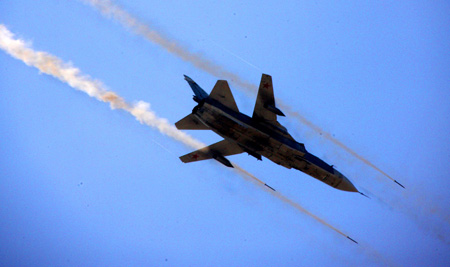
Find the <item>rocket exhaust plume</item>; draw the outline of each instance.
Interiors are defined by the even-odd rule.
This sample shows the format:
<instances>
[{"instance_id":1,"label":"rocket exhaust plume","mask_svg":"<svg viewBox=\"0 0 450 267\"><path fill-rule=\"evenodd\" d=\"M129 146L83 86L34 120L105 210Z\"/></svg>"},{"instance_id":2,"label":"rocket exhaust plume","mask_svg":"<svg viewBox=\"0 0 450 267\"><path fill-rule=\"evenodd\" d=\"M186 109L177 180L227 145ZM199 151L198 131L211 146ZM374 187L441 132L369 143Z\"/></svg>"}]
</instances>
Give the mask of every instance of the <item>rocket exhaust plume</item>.
<instances>
[{"instance_id":1,"label":"rocket exhaust plume","mask_svg":"<svg viewBox=\"0 0 450 267\"><path fill-rule=\"evenodd\" d=\"M109 0L82 0L98 9L104 16L113 18L125 27L133 32L142 36L149 41L158 45L170 53L190 63L196 67L220 79L225 79L230 81L242 89L249 95L254 96L258 88L254 85L246 81L238 75L207 59L200 55L190 51L175 40L172 40L162 33L152 28L148 25L142 22L120 7ZM322 134L325 138L346 151L361 161L379 172L404 188L405 187L391 177L368 160L357 153L353 150L313 123L297 112L293 111L291 107L283 103L280 99L276 99L278 105L292 117L296 119L303 124L309 127L316 132Z\"/></svg>"},{"instance_id":2,"label":"rocket exhaust plume","mask_svg":"<svg viewBox=\"0 0 450 267\"><path fill-rule=\"evenodd\" d=\"M29 66L35 67L41 72L52 76L69 85L73 88L84 92L90 96L100 101L108 103L112 109L121 109L131 114L140 122L158 130L159 132L176 140L191 148L197 149L206 146L192 137L177 129L165 119L157 116L157 114L150 109L150 104L142 101L132 104L128 103L121 97L115 93L107 89L101 82L81 73L81 71L68 63L65 63L58 58L48 53L39 51L35 51L28 46L23 40L15 39L13 34L3 25L0 24L0 47L13 57L22 61ZM355 241L339 230L305 209L298 204L277 192L271 191L274 196L293 207L304 214L308 215L317 221L356 243ZM234 164L237 172L244 178L258 184L269 186L257 178L240 167Z\"/></svg>"}]
</instances>

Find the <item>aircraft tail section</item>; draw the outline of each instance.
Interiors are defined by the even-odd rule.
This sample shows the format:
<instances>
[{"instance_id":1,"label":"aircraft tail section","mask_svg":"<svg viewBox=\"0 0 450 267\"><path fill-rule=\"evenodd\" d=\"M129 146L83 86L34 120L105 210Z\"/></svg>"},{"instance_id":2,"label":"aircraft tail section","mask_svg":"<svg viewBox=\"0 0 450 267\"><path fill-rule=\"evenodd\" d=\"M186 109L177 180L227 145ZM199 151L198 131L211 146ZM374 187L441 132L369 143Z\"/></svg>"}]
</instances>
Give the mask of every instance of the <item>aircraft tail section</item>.
<instances>
[{"instance_id":1,"label":"aircraft tail section","mask_svg":"<svg viewBox=\"0 0 450 267\"><path fill-rule=\"evenodd\" d=\"M213 99L234 111L239 112L238 108L227 81L225 80L218 80L214 87L209 95L194 81L188 76L184 75L185 79L189 84L195 94L194 99L197 103L207 98Z\"/></svg>"},{"instance_id":2,"label":"aircraft tail section","mask_svg":"<svg viewBox=\"0 0 450 267\"><path fill-rule=\"evenodd\" d=\"M184 74L185 79L189 84L191 88L195 95L194 98L195 101L198 102L204 99L208 98L209 95L194 81L189 77L185 75Z\"/></svg>"},{"instance_id":3,"label":"aircraft tail section","mask_svg":"<svg viewBox=\"0 0 450 267\"><path fill-rule=\"evenodd\" d=\"M271 76L263 73L261 80L259 88L256 102L253 115L253 118L260 121L269 122L277 122L277 115L281 116L285 116L282 111L278 109L275 104L275 99L273 91L273 85Z\"/></svg>"},{"instance_id":4,"label":"aircraft tail section","mask_svg":"<svg viewBox=\"0 0 450 267\"><path fill-rule=\"evenodd\" d=\"M218 80L216 83L209 96L209 98L213 99L232 110L236 112L239 112L239 110L236 103L234 98L227 81L225 80Z\"/></svg>"},{"instance_id":5,"label":"aircraft tail section","mask_svg":"<svg viewBox=\"0 0 450 267\"><path fill-rule=\"evenodd\" d=\"M176 128L180 130L209 130L209 128L205 125L192 114L187 115L187 116L175 123Z\"/></svg>"}]
</instances>

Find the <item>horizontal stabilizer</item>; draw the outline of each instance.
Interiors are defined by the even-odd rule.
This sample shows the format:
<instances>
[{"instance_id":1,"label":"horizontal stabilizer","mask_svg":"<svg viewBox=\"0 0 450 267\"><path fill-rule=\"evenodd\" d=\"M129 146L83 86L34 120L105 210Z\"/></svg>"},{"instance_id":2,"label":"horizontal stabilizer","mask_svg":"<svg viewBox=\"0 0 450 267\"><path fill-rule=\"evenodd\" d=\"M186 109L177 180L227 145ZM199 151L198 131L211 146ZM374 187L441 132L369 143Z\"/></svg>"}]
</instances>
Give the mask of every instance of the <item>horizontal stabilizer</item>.
<instances>
[{"instance_id":1,"label":"horizontal stabilizer","mask_svg":"<svg viewBox=\"0 0 450 267\"><path fill-rule=\"evenodd\" d=\"M189 115L185 117L179 121L175 123L176 128L180 130L208 130L209 128L205 125L192 114L189 114Z\"/></svg>"},{"instance_id":2,"label":"horizontal stabilizer","mask_svg":"<svg viewBox=\"0 0 450 267\"><path fill-rule=\"evenodd\" d=\"M215 159L228 167L232 167L231 163L224 157L226 156L238 154L244 152L244 151L240 146L235 143L231 141L225 140L221 141L216 143L185 155L180 157L181 161L185 163L209 159Z\"/></svg>"}]
</instances>

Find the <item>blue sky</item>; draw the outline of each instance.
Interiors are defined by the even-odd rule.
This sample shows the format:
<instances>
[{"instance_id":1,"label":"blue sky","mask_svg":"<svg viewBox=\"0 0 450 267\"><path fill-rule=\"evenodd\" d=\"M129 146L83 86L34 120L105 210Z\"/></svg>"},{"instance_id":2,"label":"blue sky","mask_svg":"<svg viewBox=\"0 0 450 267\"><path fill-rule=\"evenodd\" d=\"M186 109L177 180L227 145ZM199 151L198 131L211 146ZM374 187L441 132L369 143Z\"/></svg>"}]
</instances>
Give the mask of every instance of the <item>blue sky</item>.
<instances>
[{"instance_id":1,"label":"blue sky","mask_svg":"<svg viewBox=\"0 0 450 267\"><path fill-rule=\"evenodd\" d=\"M273 76L275 96L405 185L404 191L378 172L367 166L292 117L280 119L294 137L311 152L333 165L373 199L335 190L298 171L285 169L266 159L260 162L244 154L229 158L257 177L360 242L358 246L263 191L215 162L184 164L177 158L191 150L141 123L127 113L116 110L17 60L2 51L0 55L0 262L9 265L88 265L115 266L132 265L181 266L354 265L449 265L450 215L449 174L450 144L448 140L450 105L450 6L446 1L368 2L273 2L257 1L214 3L207 1L159 1L153 4L146 1L116 1L119 5L142 21L188 49L257 85L263 72ZM209 92L218 79L171 54L79 1L4 1L0 3L0 22L18 37L31 42L34 49L48 52L73 64L129 101L145 100L161 116L173 123L188 114L195 104L183 74L187 74ZM252 114L255 96L249 96L239 87L230 83L240 110ZM212 143L221 139L210 132L190 132L203 143Z\"/></svg>"}]
</instances>

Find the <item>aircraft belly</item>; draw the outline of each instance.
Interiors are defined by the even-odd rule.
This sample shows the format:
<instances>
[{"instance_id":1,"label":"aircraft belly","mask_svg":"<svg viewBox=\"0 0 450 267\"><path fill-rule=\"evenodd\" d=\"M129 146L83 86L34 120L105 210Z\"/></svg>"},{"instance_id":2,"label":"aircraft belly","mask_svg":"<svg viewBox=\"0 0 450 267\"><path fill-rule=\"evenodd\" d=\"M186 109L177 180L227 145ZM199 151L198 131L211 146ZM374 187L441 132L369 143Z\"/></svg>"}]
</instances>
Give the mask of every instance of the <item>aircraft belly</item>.
<instances>
[{"instance_id":1,"label":"aircraft belly","mask_svg":"<svg viewBox=\"0 0 450 267\"><path fill-rule=\"evenodd\" d=\"M297 142L277 120L277 116L285 116L276 106L273 92L271 76L263 74L260 85L253 115L250 117L240 112L227 82L222 80L218 81L209 95L198 86L193 80L186 76L185 77L195 94L194 99L198 104L191 113L176 123L178 129L204 130L209 129L221 136L224 140L180 157L183 162L189 162L213 158L231 168L232 164L224 157L245 152L259 160L264 157L284 167L296 169L320 181L340 190L352 192L358 192L354 185L344 176L330 165L306 150L304 144ZM393 180L398 184L403 187L399 182Z\"/></svg>"},{"instance_id":2,"label":"aircraft belly","mask_svg":"<svg viewBox=\"0 0 450 267\"><path fill-rule=\"evenodd\" d=\"M259 154L263 156L268 157L273 154L273 150L271 146L271 140L270 136L250 126L246 125L231 118L222 112L210 109L203 108L198 110L197 114L198 118L214 131L214 132L227 139L233 140L246 149Z\"/></svg>"},{"instance_id":3,"label":"aircraft belly","mask_svg":"<svg viewBox=\"0 0 450 267\"><path fill-rule=\"evenodd\" d=\"M271 139L271 147L274 148L272 154L267 156L266 157L275 163L290 169L294 166L294 163L292 155L293 155L293 149L290 148L278 141L273 139Z\"/></svg>"},{"instance_id":4,"label":"aircraft belly","mask_svg":"<svg viewBox=\"0 0 450 267\"><path fill-rule=\"evenodd\" d=\"M292 148L283 143L256 129L232 118L223 112L214 109L204 108L200 108L197 113L198 118L206 125L219 135L227 139L235 141L242 147L252 152L254 152L267 158L275 163L290 169L295 168L323 182L333 186L339 183L339 180L333 175L319 167L305 160L303 152Z\"/></svg>"},{"instance_id":5,"label":"aircraft belly","mask_svg":"<svg viewBox=\"0 0 450 267\"><path fill-rule=\"evenodd\" d=\"M342 180L342 179L333 174L332 174L317 166L308 162L305 160L298 157L297 158L294 168L303 172L322 182L327 184L333 187L336 187Z\"/></svg>"}]
</instances>

